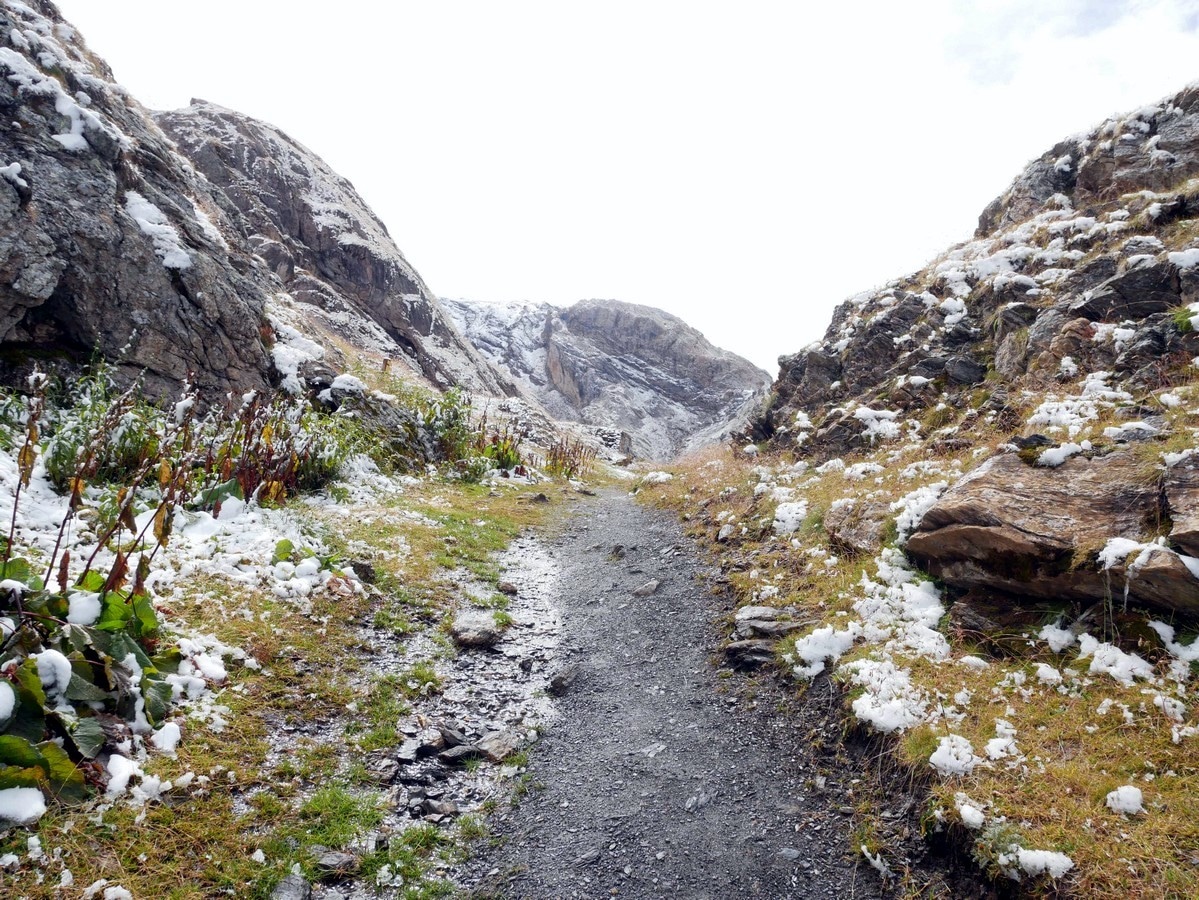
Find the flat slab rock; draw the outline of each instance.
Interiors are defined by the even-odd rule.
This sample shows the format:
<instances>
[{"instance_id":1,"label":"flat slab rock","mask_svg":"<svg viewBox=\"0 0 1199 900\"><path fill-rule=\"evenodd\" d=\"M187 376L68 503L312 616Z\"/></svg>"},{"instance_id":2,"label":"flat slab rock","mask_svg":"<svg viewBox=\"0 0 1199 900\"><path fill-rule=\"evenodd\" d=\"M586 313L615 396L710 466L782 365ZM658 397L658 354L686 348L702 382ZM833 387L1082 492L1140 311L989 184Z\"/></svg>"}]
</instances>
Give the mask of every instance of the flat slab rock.
<instances>
[{"instance_id":1,"label":"flat slab rock","mask_svg":"<svg viewBox=\"0 0 1199 900\"><path fill-rule=\"evenodd\" d=\"M311 900L313 894L311 886L301 875L289 874L279 882L272 892L270 900Z\"/></svg>"},{"instance_id":2,"label":"flat slab rock","mask_svg":"<svg viewBox=\"0 0 1199 900\"><path fill-rule=\"evenodd\" d=\"M1123 592L1126 582L1131 600L1148 606L1194 614L1199 613L1199 580L1177 555L1166 550L1155 551L1130 575L1124 562L1104 571L1094 559L1112 537L1151 542L1153 524L1163 519L1157 486L1145 478L1143 463L1129 452L1117 452L1092 459L1076 456L1055 468L1031 466L1012 453L992 458L948 491L926 514L906 545L909 555L932 574L954 588L997 590L1016 597L1055 600L1094 601ZM1199 479L1193 488L1176 490L1170 503L1178 523L1194 522L1199 513ZM1193 527L1181 523L1180 540L1190 541Z\"/></svg>"},{"instance_id":3,"label":"flat slab rock","mask_svg":"<svg viewBox=\"0 0 1199 900\"><path fill-rule=\"evenodd\" d=\"M746 606L737 610L734 619L734 632L736 637L742 640L756 638L779 639L803 628L812 622L811 617L799 618L799 611L793 607L780 608L764 606Z\"/></svg>"},{"instance_id":4,"label":"flat slab rock","mask_svg":"<svg viewBox=\"0 0 1199 900\"><path fill-rule=\"evenodd\" d=\"M459 646L469 648L488 648L498 643L502 636L502 630L497 624L491 611L470 609L459 612L455 617L450 629L451 636Z\"/></svg>"},{"instance_id":5,"label":"flat slab rock","mask_svg":"<svg viewBox=\"0 0 1199 900\"><path fill-rule=\"evenodd\" d=\"M501 762L509 756L523 748L526 742L524 734L513 729L507 729L499 731L491 732L476 742L475 746L492 762L497 763Z\"/></svg>"}]
</instances>

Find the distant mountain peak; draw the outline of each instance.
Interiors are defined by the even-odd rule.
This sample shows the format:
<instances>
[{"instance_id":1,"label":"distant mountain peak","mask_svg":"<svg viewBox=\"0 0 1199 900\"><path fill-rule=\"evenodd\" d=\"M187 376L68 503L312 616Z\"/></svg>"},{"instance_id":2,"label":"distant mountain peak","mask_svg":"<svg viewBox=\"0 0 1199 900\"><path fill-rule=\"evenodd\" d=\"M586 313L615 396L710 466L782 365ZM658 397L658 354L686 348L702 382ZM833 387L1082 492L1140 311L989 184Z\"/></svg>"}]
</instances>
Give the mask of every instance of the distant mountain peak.
<instances>
[{"instance_id":1,"label":"distant mountain peak","mask_svg":"<svg viewBox=\"0 0 1199 900\"><path fill-rule=\"evenodd\" d=\"M446 310L486 357L507 372L520 388L558 418L628 431L636 455L661 460L717 440L723 433L738 428L764 398L769 375L738 356L713 346L701 333L677 317L655 308L612 300L591 299L563 308L549 304L521 302L498 304L443 299Z\"/></svg>"}]
</instances>

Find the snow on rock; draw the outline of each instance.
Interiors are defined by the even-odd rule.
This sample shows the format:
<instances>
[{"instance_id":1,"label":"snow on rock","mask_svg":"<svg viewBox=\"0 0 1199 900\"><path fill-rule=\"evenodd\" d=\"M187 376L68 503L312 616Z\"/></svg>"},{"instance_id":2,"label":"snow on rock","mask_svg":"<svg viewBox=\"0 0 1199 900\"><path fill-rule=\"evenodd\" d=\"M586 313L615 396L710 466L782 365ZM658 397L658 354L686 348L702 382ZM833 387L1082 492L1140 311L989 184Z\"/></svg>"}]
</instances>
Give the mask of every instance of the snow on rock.
<instances>
[{"instance_id":1,"label":"snow on rock","mask_svg":"<svg viewBox=\"0 0 1199 900\"><path fill-rule=\"evenodd\" d=\"M922 487L909 493L899 500L891 504L891 510L898 513L896 521L898 533L898 543L902 546L908 537L918 526L921 520L937 501L948 487L948 481L941 481Z\"/></svg>"},{"instance_id":2,"label":"snow on rock","mask_svg":"<svg viewBox=\"0 0 1199 900\"><path fill-rule=\"evenodd\" d=\"M0 821L15 825L29 825L39 820L46 811L45 798L38 788L16 787L0 790Z\"/></svg>"},{"instance_id":3,"label":"snow on rock","mask_svg":"<svg viewBox=\"0 0 1199 900\"><path fill-rule=\"evenodd\" d=\"M982 760L974 754L973 747L967 739L959 735L951 734L941 738L937 748L930 757L929 762L931 766L943 775L949 776L969 774Z\"/></svg>"},{"instance_id":4,"label":"snow on rock","mask_svg":"<svg viewBox=\"0 0 1199 900\"><path fill-rule=\"evenodd\" d=\"M1138 554L1137 558L1129 568L1130 573L1145 563L1151 553L1160 547L1155 543L1143 543L1125 538L1117 537L1108 540L1102 551L1098 555L1097 559L1104 569L1110 569L1119 564L1124 563L1126 559L1134 553Z\"/></svg>"},{"instance_id":5,"label":"snow on rock","mask_svg":"<svg viewBox=\"0 0 1199 900\"><path fill-rule=\"evenodd\" d=\"M182 245L179 233L160 209L137 192L129 191L126 195L125 210L137 223L141 231L151 239L155 250L161 259L164 267L170 269L188 269L192 264L191 258Z\"/></svg>"},{"instance_id":6,"label":"snow on rock","mask_svg":"<svg viewBox=\"0 0 1199 900\"><path fill-rule=\"evenodd\" d=\"M1143 792L1134 785L1124 785L1108 793L1105 799L1106 807L1114 812L1129 815L1133 815L1143 812Z\"/></svg>"},{"instance_id":7,"label":"snow on rock","mask_svg":"<svg viewBox=\"0 0 1199 900\"><path fill-rule=\"evenodd\" d=\"M662 484L673 480L674 475L668 472L660 471L653 471L648 473L641 479L643 484Z\"/></svg>"},{"instance_id":8,"label":"snow on rock","mask_svg":"<svg viewBox=\"0 0 1199 900\"><path fill-rule=\"evenodd\" d=\"M865 424L866 428L863 434L873 442L876 438L882 440L890 440L898 437L900 433L899 424L895 421L898 416L898 412L887 410L876 410L866 407L859 407L854 413L854 418Z\"/></svg>"},{"instance_id":9,"label":"snow on rock","mask_svg":"<svg viewBox=\"0 0 1199 900\"><path fill-rule=\"evenodd\" d=\"M355 376L343 373L335 377L331 384L330 389L342 391L354 394L365 394L367 390L367 386L365 382Z\"/></svg>"},{"instance_id":10,"label":"snow on rock","mask_svg":"<svg viewBox=\"0 0 1199 900\"><path fill-rule=\"evenodd\" d=\"M321 359L324 355L324 350L320 345L303 335L295 328L272 315L271 322L276 341L271 350L276 368L282 377L281 385L289 394L298 395L304 391L298 376L299 369L304 363Z\"/></svg>"},{"instance_id":11,"label":"snow on rock","mask_svg":"<svg viewBox=\"0 0 1199 900\"><path fill-rule=\"evenodd\" d=\"M1169 252L1167 255L1168 261L1180 270L1186 270L1199 266L1199 248L1189 248L1185 250Z\"/></svg>"},{"instance_id":12,"label":"snow on rock","mask_svg":"<svg viewBox=\"0 0 1199 900\"><path fill-rule=\"evenodd\" d=\"M1038 466L1051 467L1057 467L1061 465L1068 459L1073 456L1091 449L1090 441L1084 441L1080 443L1069 442L1043 451L1036 461Z\"/></svg>"}]
</instances>

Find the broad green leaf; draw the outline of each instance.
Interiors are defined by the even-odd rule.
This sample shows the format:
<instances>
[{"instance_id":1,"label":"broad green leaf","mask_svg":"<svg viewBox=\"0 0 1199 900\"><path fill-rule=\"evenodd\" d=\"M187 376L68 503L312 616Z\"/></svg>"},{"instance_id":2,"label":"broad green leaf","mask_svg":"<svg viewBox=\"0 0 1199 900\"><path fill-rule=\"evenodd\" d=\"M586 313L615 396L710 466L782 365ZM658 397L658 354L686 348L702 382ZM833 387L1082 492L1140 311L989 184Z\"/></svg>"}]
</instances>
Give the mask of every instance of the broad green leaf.
<instances>
[{"instance_id":1,"label":"broad green leaf","mask_svg":"<svg viewBox=\"0 0 1199 900\"><path fill-rule=\"evenodd\" d=\"M19 787L41 787L46 777L45 771L39 767L25 768L14 766L0 765L0 789Z\"/></svg>"},{"instance_id":2,"label":"broad green leaf","mask_svg":"<svg viewBox=\"0 0 1199 900\"><path fill-rule=\"evenodd\" d=\"M66 625L62 630L70 643L73 650L81 654L94 645L92 639L92 633L90 629L81 626L71 625Z\"/></svg>"},{"instance_id":3,"label":"broad green leaf","mask_svg":"<svg viewBox=\"0 0 1199 900\"><path fill-rule=\"evenodd\" d=\"M80 755L87 759L93 759L103 748L105 737L102 727L95 718L81 718L70 731L70 737Z\"/></svg>"},{"instance_id":4,"label":"broad green leaf","mask_svg":"<svg viewBox=\"0 0 1199 900\"><path fill-rule=\"evenodd\" d=\"M15 714L5 729L5 734L21 738L32 743L42 740L45 735L45 717L44 710L45 698L39 683L37 695L22 683L17 686L18 705Z\"/></svg>"},{"instance_id":5,"label":"broad green leaf","mask_svg":"<svg viewBox=\"0 0 1199 900\"><path fill-rule=\"evenodd\" d=\"M118 633L113 636L109 653L116 662L122 662L129 654L133 654L140 668L146 673L156 672L152 662L141 645L126 633Z\"/></svg>"},{"instance_id":6,"label":"broad green leaf","mask_svg":"<svg viewBox=\"0 0 1199 900\"><path fill-rule=\"evenodd\" d=\"M37 745L49 764L50 789L60 800L70 803L82 802L87 796L87 790L82 772L75 765L66 752L54 742L47 741Z\"/></svg>"},{"instance_id":7,"label":"broad green leaf","mask_svg":"<svg viewBox=\"0 0 1199 900\"><path fill-rule=\"evenodd\" d=\"M239 499L245 499L238 481L235 478L201 492L196 499L197 504L202 508L211 508L218 502L223 502L231 497L235 497Z\"/></svg>"},{"instance_id":8,"label":"broad green leaf","mask_svg":"<svg viewBox=\"0 0 1199 900\"><path fill-rule=\"evenodd\" d=\"M150 599L146 594L135 594L132 599L135 625L135 633L140 637L154 634L158 630L159 624L157 616Z\"/></svg>"},{"instance_id":9,"label":"broad green leaf","mask_svg":"<svg viewBox=\"0 0 1199 900\"><path fill-rule=\"evenodd\" d=\"M16 671L17 678L22 691L27 691L40 708L46 705L46 698L38 672L36 660L30 656Z\"/></svg>"},{"instance_id":10,"label":"broad green leaf","mask_svg":"<svg viewBox=\"0 0 1199 900\"><path fill-rule=\"evenodd\" d=\"M20 581L28 586L33 574L31 567L28 561L22 558L10 559L6 564L0 566L0 578Z\"/></svg>"},{"instance_id":11,"label":"broad green leaf","mask_svg":"<svg viewBox=\"0 0 1199 900\"><path fill-rule=\"evenodd\" d=\"M143 682L147 716L152 724L158 724L168 715L173 694L171 684L156 678L145 678Z\"/></svg>"},{"instance_id":12,"label":"broad green leaf","mask_svg":"<svg viewBox=\"0 0 1199 900\"><path fill-rule=\"evenodd\" d=\"M86 679L80 676L78 672L73 672L71 679L65 692L66 699L83 702L104 702L109 699L109 694Z\"/></svg>"},{"instance_id":13,"label":"broad green leaf","mask_svg":"<svg viewBox=\"0 0 1199 900\"><path fill-rule=\"evenodd\" d=\"M49 775L50 765L43 754L30 742L20 737L10 734L0 735L0 763L19 768L27 768L40 767Z\"/></svg>"},{"instance_id":14,"label":"broad green leaf","mask_svg":"<svg viewBox=\"0 0 1199 900\"><path fill-rule=\"evenodd\" d=\"M156 670L161 673L177 674L179 665L183 657L177 646L168 646L167 648L155 654L153 658L153 663Z\"/></svg>"},{"instance_id":15,"label":"broad green leaf","mask_svg":"<svg viewBox=\"0 0 1199 900\"><path fill-rule=\"evenodd\" d=\"M102 631L115 632L123 630L133 615L133 607L127 598L119 591L109 591L102 598L102 612L99 620L94 627Z\"/></svg>"},{"instance_id":16,"label":"broad green leaf","mask_svg":"<svg viewBox=\"0 0 1199 900\"><path fill-rule=\"evenodd\" d=\"M93 593L98 593L102 591L105 583L105 576L94 570L90 570L79 581L76 585L79 589Z\"/></svg>"},{"instance_id":17,"label":"broad green leaf","mask_svg":"<svg viewBox=\"0 0 1199 900\"><path fill-rule=\"evenodd\" d=\"M292 541L288 539L282 539L276 545L272 561L276 563L282 562L290 559L295 549Z\"/></svg>"}]
</instances>

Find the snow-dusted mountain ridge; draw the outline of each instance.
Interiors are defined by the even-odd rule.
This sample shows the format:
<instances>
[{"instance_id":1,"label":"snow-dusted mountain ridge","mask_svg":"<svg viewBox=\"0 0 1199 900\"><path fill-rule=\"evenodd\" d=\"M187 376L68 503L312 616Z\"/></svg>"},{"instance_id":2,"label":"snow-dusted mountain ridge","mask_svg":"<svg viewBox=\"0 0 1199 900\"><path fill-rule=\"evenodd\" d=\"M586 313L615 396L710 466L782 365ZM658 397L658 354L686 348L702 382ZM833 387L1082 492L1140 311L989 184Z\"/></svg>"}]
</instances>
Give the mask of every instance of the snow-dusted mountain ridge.
<instances>
[{"instance_id":1,"label":"snow-dusted mountain ridge","mask_svg":"<svg viewBox=\"0 0 1199 900\"><path fill-rule=\"evenodd\" d=\"M628 432L635 455L661 460L717 440L724 433L742 426L763 400L769 376L744 359L712 345L699 332L676 317L653 308L608 300L586 300L564 309L548 304L494 304L442 299L442 303L458 325L488 359L507 372L522 389L558 418L618 429Z\"/></svg>"}]
</instances>

